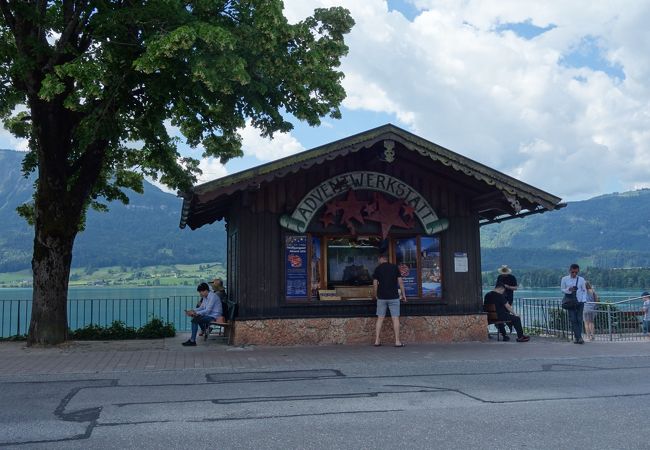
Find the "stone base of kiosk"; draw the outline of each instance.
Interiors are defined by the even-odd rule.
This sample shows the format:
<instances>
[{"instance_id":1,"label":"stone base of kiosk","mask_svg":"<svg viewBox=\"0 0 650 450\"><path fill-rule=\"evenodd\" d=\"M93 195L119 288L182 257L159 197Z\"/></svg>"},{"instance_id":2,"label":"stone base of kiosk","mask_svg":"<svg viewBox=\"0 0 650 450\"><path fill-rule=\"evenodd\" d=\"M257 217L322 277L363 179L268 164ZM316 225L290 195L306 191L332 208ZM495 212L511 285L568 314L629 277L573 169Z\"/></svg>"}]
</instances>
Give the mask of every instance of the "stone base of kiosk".
<instances>
[{"instance_id":1,"label":"stone base of kiosk","mask_svg":"<svg viewBox=\"0 0 650 450\"><path fill-rule=\"evenodd\" d=\"M356 344L372 344L374 340L376 317L358 317L350 318L275 319L235 321L234 345L269 345L280 346L303 345ZM401 340L405 343L443 343L469 341L486 341L488 337L486 316L482 314L470 315L438 316L400 316ZM394 342L391 317L387 316L384 322L381 335L382 342L386 345L390 345Z\"/></svg>"}]
</instances>

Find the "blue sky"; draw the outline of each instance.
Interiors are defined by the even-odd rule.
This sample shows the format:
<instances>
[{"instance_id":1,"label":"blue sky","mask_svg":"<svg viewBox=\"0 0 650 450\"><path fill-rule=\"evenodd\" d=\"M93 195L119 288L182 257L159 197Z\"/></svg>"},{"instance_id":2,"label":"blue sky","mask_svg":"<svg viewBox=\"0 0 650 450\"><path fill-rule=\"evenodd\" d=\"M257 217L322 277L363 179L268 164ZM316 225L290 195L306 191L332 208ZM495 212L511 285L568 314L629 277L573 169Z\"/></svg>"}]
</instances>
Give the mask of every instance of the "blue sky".
<instances>
[{"instance_id":1,"label":"blue sky","mask_svg":"<svg viewBox=\"0 0 650 450\"><path fill-rule=\"evenodd\" d=\"M348 96L342 106L342 120L324 119L322 127L314 128L296 122L293 132L266 141L251 127L242 130L245 156L222 166L218 160L203 160L204 182L391 122L427 139L568 200L577 200L611 192L650 187L650 61L645 43L650 42L650 0L626 2L624 8L617 2L601 0L546 1L512 0L285 0L285 13L292 22L308 16L314 8L340 5L349 8L357 24L347 39L350 50L341 67ZM25 148L25 144L0 131L0 148ZM183 152L199 157L201 152L183 147Z\"/></svg>"}]
</instances>

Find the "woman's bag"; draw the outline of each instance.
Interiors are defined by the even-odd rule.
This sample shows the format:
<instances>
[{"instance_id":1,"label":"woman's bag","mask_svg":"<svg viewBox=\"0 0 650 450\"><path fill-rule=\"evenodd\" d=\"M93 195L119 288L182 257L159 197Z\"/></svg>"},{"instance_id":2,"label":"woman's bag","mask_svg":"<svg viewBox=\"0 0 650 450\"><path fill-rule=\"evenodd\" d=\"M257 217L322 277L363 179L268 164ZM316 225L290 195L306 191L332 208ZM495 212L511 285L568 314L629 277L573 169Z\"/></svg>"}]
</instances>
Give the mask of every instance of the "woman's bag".
<instances>
[{"instance_id":1,"label":"woman's bag","mask_svg":"<svg viewBox=\"0 0 650 450\"><path fill-rule=\"evenodd\" d=\"M569 294L565 293L562 301L561 308L568 310L572 310L577 308L579 303L577 299L577 289ZM579 277L576 277L576 288L577 288Z\"/></svg>"}]
</instances>

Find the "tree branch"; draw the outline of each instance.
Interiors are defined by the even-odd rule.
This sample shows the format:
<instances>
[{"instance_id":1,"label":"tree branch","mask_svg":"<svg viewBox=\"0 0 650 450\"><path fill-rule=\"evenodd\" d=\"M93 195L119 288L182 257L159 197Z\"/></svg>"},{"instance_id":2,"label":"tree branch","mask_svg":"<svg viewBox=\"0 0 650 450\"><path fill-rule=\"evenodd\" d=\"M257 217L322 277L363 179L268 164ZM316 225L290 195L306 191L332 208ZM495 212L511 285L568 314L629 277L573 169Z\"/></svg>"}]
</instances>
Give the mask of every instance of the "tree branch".
<instances>
[{"instance_id":1,"label":"tree branch","mask_svg":"<svg viewBox=\"0 0 650 450\"><path fill-rule=\"evenodd\" d=\"M80 22L80 17L76 14L75 3L71 0L63 0L63 13L64 21L66 24L64 29L56 43L54 51L45 66L45 71L48 72L55 66L63 62L67 58L64 58L66 46L71 43L71 38L77 33Z\"/></svg>"},{"instance_id":2,"label":"tree branch","mask_svg":"<svg viewBox=\"0 0 650 450\"><path fill-rule=\"evenodd\" d=\"M15 35L16 30L15 29L15 19L9 7L7 0L0 0L0 10L1 10L7 24L10 28L13 34Z\"/></svg>"}]
</instances>

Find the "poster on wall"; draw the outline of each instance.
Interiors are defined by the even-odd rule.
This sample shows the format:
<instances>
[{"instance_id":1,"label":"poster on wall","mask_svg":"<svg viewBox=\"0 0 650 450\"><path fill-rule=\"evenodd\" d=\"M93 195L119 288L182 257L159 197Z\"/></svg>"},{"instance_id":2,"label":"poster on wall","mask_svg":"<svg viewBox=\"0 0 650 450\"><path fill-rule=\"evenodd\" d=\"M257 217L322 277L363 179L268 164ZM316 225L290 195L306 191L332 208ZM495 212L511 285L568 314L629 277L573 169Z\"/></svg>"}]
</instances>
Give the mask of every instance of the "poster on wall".
<instances>
[{"instance_id":1,"label":"poster on wall","mask_svg":"<svg viewBox=\"0 0 650 450\"><path fill-rule=\"evenodd\" d=\"M415 237L412 238L396 240L396 260L405 288L407 297L415 297L419 295L418 288L417 263L417 241Z\"/></svg>"},{"instance_id":2,"label":"poster on wall","mask_svg":"<svg viewBox=\"0 0 650 450\"><path fill-rule=\"evenodd\" d=\"M422 297L435 298L440 299L442 296L441 263L440 248L440 241L438 237L421 237L421 248L420 263L422 274Z\"/></svg>"},{"instance_id":3,"label":"poster on wall","mask_svg":"<svg viewBox=\"0 0 650 450\"><path fill-rule=\"evenodd\" d=\"M286 285L286 294L287 298L303 298L307 297L308 262L307 257L307 236L303 235L292 235L286 237L285 246Z\"/></svg>"}]
</instances>

